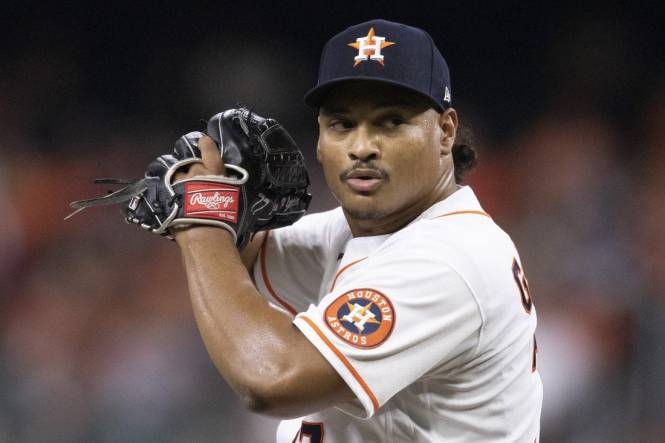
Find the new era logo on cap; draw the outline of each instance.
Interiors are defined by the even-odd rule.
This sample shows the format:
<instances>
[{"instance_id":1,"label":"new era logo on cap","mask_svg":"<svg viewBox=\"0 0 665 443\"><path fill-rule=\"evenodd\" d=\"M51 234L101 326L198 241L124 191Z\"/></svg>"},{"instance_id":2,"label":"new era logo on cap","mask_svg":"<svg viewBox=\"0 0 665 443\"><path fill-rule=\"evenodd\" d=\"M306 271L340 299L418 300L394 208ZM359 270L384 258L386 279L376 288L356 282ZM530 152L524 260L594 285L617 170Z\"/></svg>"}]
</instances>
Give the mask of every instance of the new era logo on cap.
<instances>
[{"instance_id":1,"label":"new era logo on cap","mask_svg":"<svg viewBox=\"0 0 665 443\"><path fill-rule=\"evenodd\" d=\"M378 81L405 88L420 94L430 100L435 108L441 111L451 106L451 91L449 71L446 63L429 34L421 29L380 19L371 21L350 27L333 37L326 43L321 58L317 85L306 94L305 101L310 106L317 107L332 88L344 82L360 80Z\"/></svg>"}]
</instances>

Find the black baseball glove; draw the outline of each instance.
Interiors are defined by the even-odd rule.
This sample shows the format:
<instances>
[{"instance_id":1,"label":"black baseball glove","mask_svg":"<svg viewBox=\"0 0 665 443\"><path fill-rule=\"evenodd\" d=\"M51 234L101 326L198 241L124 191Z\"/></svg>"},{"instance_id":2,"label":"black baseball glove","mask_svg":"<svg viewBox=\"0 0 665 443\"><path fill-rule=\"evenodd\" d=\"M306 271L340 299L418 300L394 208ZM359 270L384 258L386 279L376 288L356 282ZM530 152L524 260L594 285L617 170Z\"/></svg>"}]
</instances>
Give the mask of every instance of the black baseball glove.
<instances>
[{"instance_id":1,"label":"black baseball glove","mask_svg":"<svg viewBox=\"0 0 665 443\"><path fill-rule=\"evenodd\" d=\"M104 197L75 202L70 205L76 209L105 204L121 203L127 221L138 225L157 234L170 236L170 228L199 224L223 227L234 235L237 247L242 248L254 232L290 225L303 216L308 207L311 197L307 190L309 180L302 153L290 135L277 121L261 117L244 108L226 110L214 116L207 122L206 133L216 142L225 165L226 175L197 176L174 182L173 178L177 170L201 161L197 142L204 134L200 132L191 132L179 138L174 145L173 154L160 156L149 164L143 179L133 182L111 179L99 179L98 183L126 184L127 186Z\"/></svg>"}]
</instances>

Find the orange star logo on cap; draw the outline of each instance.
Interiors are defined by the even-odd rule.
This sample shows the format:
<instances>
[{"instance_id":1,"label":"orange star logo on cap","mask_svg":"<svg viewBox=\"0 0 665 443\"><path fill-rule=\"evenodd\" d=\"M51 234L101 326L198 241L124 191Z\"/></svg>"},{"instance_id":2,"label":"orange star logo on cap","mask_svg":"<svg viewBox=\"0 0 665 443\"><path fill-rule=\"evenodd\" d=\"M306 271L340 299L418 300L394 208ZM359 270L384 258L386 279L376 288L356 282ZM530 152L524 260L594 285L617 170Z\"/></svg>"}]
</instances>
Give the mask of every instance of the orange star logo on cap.
<instances>
[{"instance_id":1,"label":"orange star logo on cap","mask_svg":"<svg viewBox=\"0 0 665 443\"><path fill-rule=\"evenodd\" d=\"M358 54L354 58L355 62L354 67L360 63L369 59L379 62L384 67L384 57L381 51L384 48L396 44L395 42L386 41L385 37L376 36L373 27L371 27L367 35L368 36L357 38L355 43L349 43L348 46L358 49Z\"/></svg>"}]
</instances>

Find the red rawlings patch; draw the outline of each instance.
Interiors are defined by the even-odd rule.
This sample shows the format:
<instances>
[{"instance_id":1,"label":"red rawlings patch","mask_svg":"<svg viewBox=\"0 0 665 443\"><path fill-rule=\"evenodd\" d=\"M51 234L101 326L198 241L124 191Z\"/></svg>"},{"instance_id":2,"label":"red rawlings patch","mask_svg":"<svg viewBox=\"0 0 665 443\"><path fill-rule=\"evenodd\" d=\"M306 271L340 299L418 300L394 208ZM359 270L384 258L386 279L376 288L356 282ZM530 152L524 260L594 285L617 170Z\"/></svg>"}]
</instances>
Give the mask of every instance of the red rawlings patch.
<instances>
[{"instance_id":1,"label":"red rawlings patch","mask_svg":"<svg viewBox=\"0 0 665 443\"><path fill-rule=\"evenodd\" d=\"M184 188L185 192L184 199L184 216L188 217L212 219L228 222L237 223L238 213L238 208L239 188L234 186L214 182L202 181L185 182Z\"/></svg>"}]
</instances>

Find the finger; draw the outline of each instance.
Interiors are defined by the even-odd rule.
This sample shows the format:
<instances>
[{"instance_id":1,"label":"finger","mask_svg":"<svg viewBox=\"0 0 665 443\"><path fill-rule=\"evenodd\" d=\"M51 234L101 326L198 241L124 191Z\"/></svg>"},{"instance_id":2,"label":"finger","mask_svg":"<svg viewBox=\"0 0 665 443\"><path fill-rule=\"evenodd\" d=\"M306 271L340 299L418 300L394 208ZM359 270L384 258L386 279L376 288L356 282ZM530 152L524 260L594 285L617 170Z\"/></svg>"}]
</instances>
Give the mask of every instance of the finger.
<instances>
[{"instance_id":1,"label":"finger","mask_svg":"<svg viewBox=\"0 0 665 443\"><path fill-rule=\"evenodd\" d=\"M220 150L210 136L204 136L199 139L198 144L202 157L203 166L210 171L208 174L223 175L225 172L223 161L220 154Z\"/></svg>"},{"instance_id":2,"label":"finger","mask_svg":"<svg viewBox=\"0 0 665 443\"><path fill-rule=\"evenodd\" d=\"M203 164L199 163L195 163L188 166L180 168L174 176L174 181L178 181L196 176L212 175L211 171L206 168Z\"/></svg>"}]
</instances>

